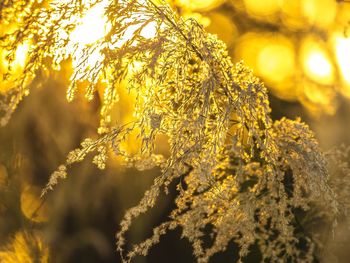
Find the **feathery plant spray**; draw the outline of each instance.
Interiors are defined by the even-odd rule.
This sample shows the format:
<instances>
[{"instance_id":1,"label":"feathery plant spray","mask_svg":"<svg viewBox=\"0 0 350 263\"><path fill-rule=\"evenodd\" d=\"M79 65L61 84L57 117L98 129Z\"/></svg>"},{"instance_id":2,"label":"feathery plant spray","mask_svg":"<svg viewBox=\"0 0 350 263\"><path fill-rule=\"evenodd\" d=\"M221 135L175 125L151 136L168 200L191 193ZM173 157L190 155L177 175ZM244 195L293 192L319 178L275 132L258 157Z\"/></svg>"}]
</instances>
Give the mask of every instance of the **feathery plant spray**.
<instances>
[{"instance_id":1,"label":"feathery plant spray","mask_svg":"<svg viewBox=\"0 0 350 263\"><path fill-rule=\"evenodd\" d=\"M29 94L33 82L51 68L58 69L64 60L72 59L73 71L67 91L67 100L73 100L80 82L87 81L86 98L91 100L97 92L102 94L99 135L97 139L88 138L81 143L81 147L70 152L65 163L54 172L42 193L46 195L61 179L67 177L68 168L75 163L83 161L88 154L95 154L93 161L100 169L104 169L110 152L122 158L125 164L143 170L159 167L161 173L137 205L126 212L117 236L117 248L123 260L128 263L137 255L146 255L151 247L160 241L160 236L175 228L181 228L183 237L190 240L197 262L208 262L213 255L226 249L231 240L239 246L239 255L242 260L253 245L258 245L263 261L276 262L312 262L323 243L310 233L304 232L299 213L309 211L322 216L329 226L335 226L336 220L346 209L339 210L338 200L329 177L329 168L313 134L300 120L282 119L273 123L269 115L270 110L266 88L243 63L233 64L227 52L225 44L214 35L205 32L202 26L192 19L183 20L164 1L104 0L43 1L16 1L4 0L0 6L2 22L10 24L16 20L16 29L1 35L1 44L7 51L8 71L5 76L14 86L3 92L0 105L2 125L6 125L11 115L23 98ZM162 190L166 192L170 183L183 181L177 184L176 208L169 214L169 220L154 228L152 236L129 251L125 250L125 235L132 225L133 220L155 205ZM84 16L93 8L101 8L106 32L94 41L76 41L74 35ZM134 119L127 123L116 123L110 115L117 110L119 85L128 80L128 89L135 93ZM17 48L25 43L30 46L28 56L22 74L15 76L11 67ZM142 143L138 153L129 153L120 145L136 132ZM169 154L165 156L156 153L155 144L156 136L165 136L169 143ZM97 90L97 82L105 83L103 90ZM211 241L209 247L203 240L209 237ZM212 229L209 234L205 230L208 226Z\"/></svg>"}]
</instances>

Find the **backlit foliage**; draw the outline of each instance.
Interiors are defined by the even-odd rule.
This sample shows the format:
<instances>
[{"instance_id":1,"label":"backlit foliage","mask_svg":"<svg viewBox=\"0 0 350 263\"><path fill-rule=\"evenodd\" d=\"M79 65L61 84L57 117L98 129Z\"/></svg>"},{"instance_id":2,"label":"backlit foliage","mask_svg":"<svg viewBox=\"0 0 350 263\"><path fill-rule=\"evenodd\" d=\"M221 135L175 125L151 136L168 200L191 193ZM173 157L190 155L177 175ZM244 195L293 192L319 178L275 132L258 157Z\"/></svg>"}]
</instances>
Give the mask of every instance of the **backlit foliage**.
<instances>
[{"instance_id":1,"label":"backlit foliage","mask_svg":"<svg viewBox=\"0 0 350 263\"><path fill-rule=\"evenodd\" d=\"M341 212L337 200L329 182L329 174L326 162L311 131L299 120L294 121L283 119L274 123L269 115L270 111L266 88L243 63L232 64L225 44L214 35L208 34L196 20L180 18L165 2L141 1L82 0L64 1L53 0L49 3L33 0L29 1L6 1L0 6L2 23L9 24L16 18L16 27L1 35L1 43L6 48L8 65L5 75L7 80L15 85L2 92L1 109L1 124L5 125L23 97L27 95L38 77L50 73L52 69L59 70L63 62L71 60L73 70L67 92L67 100L72 101L79 91L84 87L86 99L92 100L98 93L101 99L101 116L97 139L88 138L81 143L81 147L69 153L66 162L53 173L43 193L47 194L61 179L67 177L69 167L75 163L83 161L88 154L94 153L93 162L101 169L105 168L106 162L113 152L124 164L142 170L158 167L161 173L155 180L138 205L127 211L117 235L117 248L125 262L137 255L146 255L151 247L169 230L181 227L183 236L191 242L197 262L207 262L216 253L226 249L230 241L234 241L240 248L240 257L244 259L253 245L258 245L264 260L271 262L312 262L319 246L319 242L303 230L302 217L314 208L325 209L319 203L327 205L324 215L331 230ZM168 221L155 228L153 236L136 246L130 251L125 251L125 234L130 228L133 220L155 205L158 197L173 182L177 182L176 208L170 213ZM117 122L113 117L113 112L118 111L119 90L126 81L130 96L134 98L133 118L128 122ZM101 28L97 25L99 32L94 37L80 33L92 9L101 14ZM16 52L24 43L30 47L21 74L14 74L12 66L16 58ZM156 151L155 140L161 136L166 137L169 145L169 153L162 155ZM137 153L129 152L122 144L136 134L140 144ZM203 244L207 234L206 227L210 227L211 245Z\"/></svg>"},{"instance_id":2,"label":"backlit foliage","mask_svg":"<svg viewBox=\"0 0 350 263\"><path fill-rule=\"evenodd\" d=\"M49 252L48 248L44 243L41 237L38 233L32 232L18 232L13 239L4 249L5 250L0 250L0 262L5 263L19 263L17 262L26 263L32 263L36 262L45 263L49 262Z\"/></svg>"},{"instance_id":3,"label":"backlit foliage","mask_svg":"<svg viewBox=\"0 0 350 263\"><path fill-rule=\"evenodd\" d=\"M214 15L208 30L213 28L228 45L230 53L234 60L243 59L249 67L253 69L255 74L262 79L272 94L282 100L300 103L312 117L319 117L325 114L335 114L342 103L343 97L349 98L349 68L348 64L350 51L348 38L344 35L350 18L349 1L324 0L320 1L316 0L269 0L265 1L255 0L228 0L218 8L205 12L199 12L209 16ZM223 26L221 21L216 21L217 13L227 19ZM235 34L229 33L229 28L235 28ZM231 41L226 41L227 37Z\"/></svg>"}]
</instances>

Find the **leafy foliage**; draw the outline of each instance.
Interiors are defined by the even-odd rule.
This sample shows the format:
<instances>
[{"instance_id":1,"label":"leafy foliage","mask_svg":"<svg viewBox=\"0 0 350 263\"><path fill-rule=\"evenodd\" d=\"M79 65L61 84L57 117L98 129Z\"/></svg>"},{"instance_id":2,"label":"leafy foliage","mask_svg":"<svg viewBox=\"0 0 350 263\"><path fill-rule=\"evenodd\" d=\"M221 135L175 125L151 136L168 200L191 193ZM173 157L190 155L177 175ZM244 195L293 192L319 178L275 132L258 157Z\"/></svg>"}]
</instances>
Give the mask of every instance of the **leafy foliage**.
<instances>
[{"instance_id":1,"label":"leafy foliage","mask_svg":"<svg viewBox=\"0 0 350 263\"><path fill-rule=\"evenodd\" d=\"M183 228L182 235L190 241L198 262L208 262L211 256L226 249L231 240L239 245L241 259L247 255L251 246L258 244L264 259L270 262L299 261L312 262L317 242L303 230L298 210L306 213L318 203L328 203L326 214L330 225L334 225L339 213L337 200L330 184L326 161L308 127L299 120L293 121L285 119L273 123L269 115L270 109L266 89L250 70L240 63L233 65L223 42L213 35L206 33L194 19L184 20L163 2L157 4L150 0L144 1L131 0L127 1L52 1L49 6L45 2L33 1L5 1L1 8L1 19L6 23L10 23L15 13L20 16L17 29L2 36L1 41L8 51L9 67L7 77L12 79L11 62L19 45L30 42L29 56L22 75L12 81L17 84L4 94L1 104L2 124L6 124L18 104L29 91L31 81L50 68L58 69L63 61L69 58L73 59L73 72L67 92L67 100L73 100L81 82L88 81L85 95L91 100L96 92L102 93L99 139L85 139L80 148L69 153L66 163L53 173L43 195L55 186L59 179L67 177L67 168L73 164L81 161L91 152L97 153L93 161L99 168L104 169L109 151L121 156L127 165L132 165L141 170L159 167L162 172L137 206L127 211L121 223L121 229L117 236L117 247L124 261L129 261L136 255L146 255L151 247L160 241L160 236L177 227ZM136 246L129 252L124 252L125 236L134 219L155 205L159 194L178 178L184 178L184 185L177 183L178 195L175 201L177 207L170 213L168 221L155 228L153 236ZM83 15L91 8L102 3L105 7L108 29L105 35L93 43L85 44L74 41L71 36ZM114 123L111 113L117 109L118 87L127 78L129 90L135 93L134 118L130 123ZM121 147L122 143L136 132L142 142L138 154L131 154ZM168 137L169 146L169 156L160 156L155 149L155 140L160 135ZM208 225L212 230L210 234L211 246L204 245ZM96 90L99 82L105 82L103 90ZM155 32L150 36L144 33Z\"/></svg>"}]
</instances>

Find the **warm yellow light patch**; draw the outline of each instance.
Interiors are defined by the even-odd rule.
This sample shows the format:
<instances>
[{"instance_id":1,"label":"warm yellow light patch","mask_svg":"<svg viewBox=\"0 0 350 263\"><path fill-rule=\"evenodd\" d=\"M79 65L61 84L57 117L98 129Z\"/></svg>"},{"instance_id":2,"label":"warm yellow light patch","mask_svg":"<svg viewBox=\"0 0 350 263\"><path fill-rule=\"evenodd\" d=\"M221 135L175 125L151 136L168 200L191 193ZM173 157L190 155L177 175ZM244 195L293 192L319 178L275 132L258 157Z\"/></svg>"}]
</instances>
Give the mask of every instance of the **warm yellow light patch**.
<instances>
[{"instance_id":1,"label":"warm yellow light patch","mask_svg":"<svg viewBox=\"0 0 350 263\"><path fill-rule=\"evenodd\" d=\"M301 100L302 104L307 108L309 113L315 117L319 116L322 112L326 113L330 115L334 114L336 111L335 97L335 93L332 86L323 86L322 88L318 85L314 83L305 83L303 86L303 90L304 96Z\"/></svg>"},{"instance_id":2,"label":"warm yellow light patch","mask_svg":"<svg viewBox=\"0 0 350 263\"><path fill-rule=\"evenodd\" d=\"M156 22L151 22L148 24L141 30L140 35L145 38L147 39L155 37L157 33L157 28L156 30L157 24Z\"/></svg>"},{"instance_id":3,"label":"warm yellow light patch","mask_svg":"<svg viewBox=\"0 0 350 263\"><path fill-rule=\"evenodd\" d=\"M109 0L105 0L93 6L93 7L86 12L85 16L81 19L80 23L71 34L70 38L73 43L78 43L81 45L88 45L93 43L99 40L104 37L111 28L111 24L109 23L107 18L104 14L105 10L109 3ZM122 45L128 40L132 38L136 30L140 28L141 24L137 24L128 28L122 38L117 41L116 47L120 47ZM156 34L156 22L150 22L143 28L140 35L146 38L153 38ZM124 21L127 22L141 20L143 19L142 15L137 14L139 16L130 17L130 19Z\"/></svg>"},{"instance_id":4,"label":"warm yellow light patch","mask_svg":"<svg viewBox=\"0 0 350 263\"><path fill-rule=\"evenodd\" d=\"M19 45L16 51L16 58L14 63L23 68L25 65L25 64L29 49L29 47L28 43L24 43L20 45Z\"/></svg>"},{"instance_id":5,"label":"warm yellow light patch","mask_svg":"<svg viewBox=\"0 0 350 263\"><path fill-rule=\"evenodd\" d=\"M263 16L267 16L275 13L279 11L280 5L281 0L263 0L265 1L257 0L244 0L244 4L246 9L248 13L252 15Z\"/></svg>"},{"instance_id":6,"label":"warm yellow light patch","mask_svg":"<svg viewBox=\"0 0 350 263\"><path fill-rule=\"evenodd\" d=\"M238 42L235 52L236 56L235 60L244 60L248 66L249 66L270 85L274 86L277 84L280 88L282 83L295 74L295 55L294 44L285 36L281 34L277 34L255 33L251 32L242 36Z\"/></svg>"},{"instance_id":7,"label":"warm yellow light patch","mask_svg":"<svg viewBox=\"0 0 350 263\"><path fill-rule=\"evenodd\" d=\"M110 23L107 23L107 19L104 15L105 9L108 3L108 0L105 0L95 5L90 9L86 12L85 16L81 19L80 23L71 34L70 37L71 41L84 45L91 44L97 41L106 35L106 34L110 29L111 26Z\"/></svg>"},{"instance_id":8,"label":"warm yellow light patch","mask_svg":"<svg viewBox=\"0 0 350 263\"><path fill-rule=\"evenodd\" d=\"M220 39L225 42L228 47L231 47L233 43L237 38L238 34L238 30L236 26L233 22L230 16L223 14L219 12L210 12L207 16L207 17L210 22L206 28L206 30L210 33L212 33L217 34Z\"/></svg>"},{"instance_id":9,"label":"warm yellow light patch","mask_svg":"<svg viewBox=\"0 0 350 263\"><path fill-rule=\"evenodd\" d=\"M303 0L292 0L288 1L281 1L281 15L282 21L288 28L293 29L298 29L296 30L304 29L306 25L306 19L303 14L303 5L302 1L305 1Z\"/></svg>"},{"instance_id":10,"label":"warm yellow light patch","mask_svg":"<svg viewBox=\"0 0 350 263\"><path fill-rule=\"evenodd\" d=\"M325 28L329 26L334 23L334 21L337 11L337 5L336 1L332 0L303 0L302 3L302 8L304 16L306 17L310 25L314 25L323 28Z\"/></svg>"},{"instance_id":11,"label":"warm yellow light patch","mask_svg":"<svg viewBox=\"0 0 350 263\"><path fill-rule=\"evenodd\" d=\"M75 68L82 63L86 63L87 66L93 68L100 61L104 59L99 49L95 49L92 53L88 55L88 58L85 58L84 52L84 48L88 45L92 44L98 41L106 35L109 30L110 30L111 26L107 19L104 15L105 9L110 1L104 0L99 3L93 6L88 10L83 18L78 22L79 24L73 31L70 36L71 45L68 46L67 51L72 57L72 62L73 68ZM78 76L79 78L84 73L80 73Z\"/></svg>"},{"instance_id":12,"label":"warm yellow light patch","mask_svg":"<svg viewBox=\"0 0 350 263\"><path fill-rule=\"evenodd\" d=\"M8 67L11 66L11 74L13 78L6 81L0 81L0 93L5 92L6 92L11 89L14 85L14 84L13 80L17 77L21 75L25 66L29 50L29 44L27 43L23 43L18 46L15 55L14 59L11 63L11 65L9 65L9 61L6 59L7 51L3 50L0 50L0 59L2 60L0 66L0 78L2 78L6 73L10 73L8 71Z\"/></svg>"},{"instance_id":13,"label":"warm yellow light patch","mask_svg":"<svg viewBox=\"0 0 350 263\"><path fill-rule=\"evenodd\" d=\"M252 32L248 32L240 37L236 45L234 54L235 56L235 60L238 61L243 60L247 66L251 68L255 71L257 68L257 59L259 52L264 46L267 43L263 41L265 35Z\"/></svg>"},{"instance_id":14,"label":"warm yellow light patch","mask_svg":"<svg viewBox=\"0 0 350 263\"><path fill-rule=\"evenodd\" d=\"M11 66L13 73L17 73L24 68L28 54L29 50L29 44L27 43L23 43L19 45L18 46L16 50L14 59L11 64ZM7 69L9 65L9 61L7 60L6 59L6 51L3 50L1 53L2 63L2 70L7 71Z\"/></svg>"},{"instance_id":15,"label":"warm yellow light patch","mask_svg":"<svg viewBox=\"0 0 350 263\"><path fill-rule=\"evenodd\" d=\"M109 2L108 0L103 0L87 11L84 17L80 20L79 24L70 35L70 39L72 46L69 45L68 52L72 54L73 60L73 67L76 67L82 63L85 63L84 48L102 39L111 29L111 24L104 14ZM116 41L111 48L120 48L123 44L134 36L136 30L140 28L141 24L135 24L135 25L128 27L121 38ZM156 28L157 24L156 22L150 22L141 30L140 35L146 38L150 38L155 37L157 30ZM99 47L90 54L86 61L88 66L93 67L104 58ZM138 14L138 17L132 16L124 21L125 23L133 21L142 20L144 17ZM72 47L77 45L79 47L74 49Z\"/></svg>"},{"instance_id":16,"label":"warm yellow light patch","mask_svg":"<svg viewBox=\"0 0 350 263\"><path fill-rule=\"evenodd\" d=\"M177 4L185 7L192 10L196 10L207 11L214 8L218 6L224 2L224 0L190 0L192 1L186 0L177 0L176 2Z\"/></svg>"},{"instance_id":17,"label":"warm yellow light patch","mask_svg":"<svg viewBox=\"0 0 350 263\"><path fill-rule=\"evenodd\" d=\"M311 40L305 40L302 46L301 53L301 58L304 71L307 76L314 81L318 83L323 84L329 85L333 83L334 79L334 71L333 66L328 55L324 49L315 41Z\"/></svg>"},{"instance_id":18,"label":"warm yellow light patch","mask_svg":"<svg viewBox=\"0 0 350 263\"><path fill-rule=\"evenodd\" d=\"M281 82L287 78L294 74L295 64L295 57L293 48L292 44L280 42L275 42L265 46L261 51L258 57L258 61L257 63L259 74L265 78L267 82Z\"/></svg>"},{"instance_id":19,"label":"warm yellow light patch","mask_svg":"<svg viewBox=\"0 0 350 263\"><path fill-rule=\"evenodd\" d=\"M341 87L341 91L343 95L349 98L350 98L350 38L346 38L342 35L337 35L334 39L334 48L335 54L337 61L338 67L341 74L341 77L343 81L343 85Z\"/></svg>"},{"instance_id":20,"label":"warm yellow light patch","mask_svg":"<svg viewBox=\"0 0 350 263\"><path fill-rule=\"evenodd\" d=\"M320 78L329 78L332 74L332 67L330 63L326 57L323 53L316 51L315 51L308 53L305 63L306 70L311 77L315 77L317 81Z\"/></svg>"}]
</instances>

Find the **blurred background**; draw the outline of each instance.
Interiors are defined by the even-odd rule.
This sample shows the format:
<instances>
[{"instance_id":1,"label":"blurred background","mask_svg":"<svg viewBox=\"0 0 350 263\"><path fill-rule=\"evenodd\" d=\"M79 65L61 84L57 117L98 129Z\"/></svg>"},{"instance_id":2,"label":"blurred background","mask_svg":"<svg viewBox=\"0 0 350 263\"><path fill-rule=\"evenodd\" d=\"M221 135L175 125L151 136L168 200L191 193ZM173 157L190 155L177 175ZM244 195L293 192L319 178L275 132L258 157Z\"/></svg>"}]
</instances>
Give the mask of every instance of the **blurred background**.
<instances>
[{"instance_id":1,"label":"blurred background","mask_svg":"<svg viewBox=\"0 0 350 263\"><path fill-rule=\"evenodd\" d=\"M67 178L43 202L40 198L41 190L47 182L49 176L65 159L68 152L77 147L85 137L95 137L99 121L100 100L98 96L91 102L87 102L82 94L72 103L67 103L65 94L71 72L72 61L66 61L59 71L49 70L46 75L32 82L32 93L18 108L8 126L0 129L0 262L120 262L115 246L115 234L119 228L119 223L127 208L136 205L159 171L155 169L147 172L124 168L111 157L107 169L103 171L96 169L89 159L71 169ZM168 0L174 9L185 18L196 18L210 33L217 34L227 45L234 63L243 60L268 87L273 119L279 119L283 116L293 119L299 116L314 130L322 148L326 150L343 144L350 145L350 39L350 4L345 1L322 0ZM195 262L189 243L181 239L181 233L178 229L161 239L161 243L152 249L149 256L137 258L134 262ZM137 220L128 234L129 246L146 238L152 233L152 227L164 221L174 205L175 187L171 187L172 193L160 197L158 206ZM341 224L335 235L336 246L331 247L324 262L347 262L350 255L347 245L350 241L349 232ZM122 93L115 118L125 120L131 117L132 106L128 96ZM213 258L211 262L235 262L238 253L233 243L228 251ZM16 52L15 70L20 74L26 60L28 48L24 43ZM0 50L0 74L4 76L7 66L5 51ZM259 262L259 253L254 250L246 262ZM0 91L5 91L11 87L11 81L0 81ZM88 21L96 25L101 18L92 14ZM125 147L135 148L135 141L129 141ZM8 30L0 24L0 32ZM85 25L88 30L93 25Z\"/></svg>"}]
</instances>

